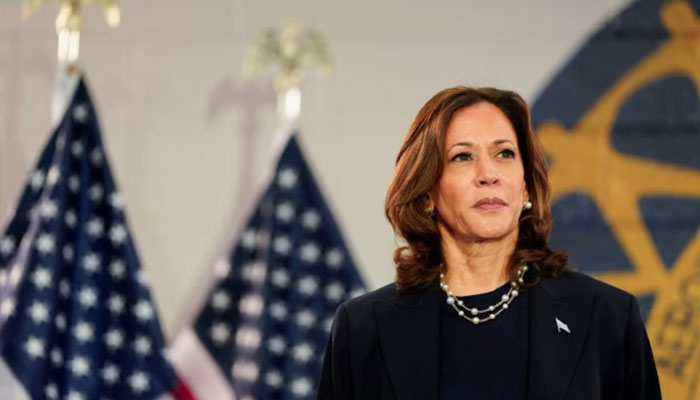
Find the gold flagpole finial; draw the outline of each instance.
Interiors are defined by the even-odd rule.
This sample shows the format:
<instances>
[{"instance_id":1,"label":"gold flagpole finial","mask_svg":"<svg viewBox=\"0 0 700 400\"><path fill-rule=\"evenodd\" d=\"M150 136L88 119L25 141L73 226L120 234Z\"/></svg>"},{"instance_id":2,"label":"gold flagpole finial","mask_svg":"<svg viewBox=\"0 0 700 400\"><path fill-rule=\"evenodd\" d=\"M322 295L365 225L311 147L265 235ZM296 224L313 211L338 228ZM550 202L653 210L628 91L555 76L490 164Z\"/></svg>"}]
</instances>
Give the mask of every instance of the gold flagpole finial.
<instances>
[{"instance_id":1,"label":"gold flagpole finial","mask_svg":"<svg viewBox=\"0 0 700 400\"><path fill-rule=\"evenodd\" d=\"M332 65L330 55L322 35L316 31L303 29L297 24L290 23L281 28L269 28L264 31L262 37L249 46L244 56L242 67L242 73L245 78L251 78L270 66L277 67L278 73L275 85L278 95L278 116L284 120L297 120L300 114L301 100L300 85L308 70L317 69L324 75L330 75L332 71Z\"/></svg>"},{"instance_id":2,"label":"gold flagpole finial","mask_svg":"<svg viewBox=\"0 0 700 400\"><path fill-rule=\"evenodd\" d=\"M58 62L70 65L77 61L79 54L79 50L80 30L82 26L82 6L90 4L96 4L102 6L104 17L108 25L113 28L119 25L120 21L120 10L117 0L54 0L60 2L60 10L56 20L56 29L58 37ZM44 3L52 0L24 0L23 14L25 18L29 17Z\"/></svg>"}]
</instances>

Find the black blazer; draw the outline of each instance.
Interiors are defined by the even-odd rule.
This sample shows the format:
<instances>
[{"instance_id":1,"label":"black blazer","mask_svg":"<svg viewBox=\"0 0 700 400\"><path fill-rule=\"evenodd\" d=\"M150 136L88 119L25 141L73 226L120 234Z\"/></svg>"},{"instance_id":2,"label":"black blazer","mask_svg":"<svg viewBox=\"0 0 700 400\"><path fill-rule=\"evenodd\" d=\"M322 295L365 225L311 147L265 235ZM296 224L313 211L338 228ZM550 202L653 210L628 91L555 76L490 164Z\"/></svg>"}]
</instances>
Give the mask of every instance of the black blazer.
<instances>
[{"instance_id":1,"label":"black blazer","mask_svg":"<svg viewBox=\"0 0 700 400\"><path fill-rule=\"evenodd\" d=\"M567 272L555 278L542 278L537 286L531 289L529 317L529 361L527 399L585 400L606 399L661 399L660 387L651 349L635 298L630 294L579 273ZM439 393L440 304L445 298L436 281L425 290L413 293L399 293L392 284L344 303L337 311L325 355L317 395L321 400L371 400L376 399L409 400L437 400ZM555 317L567 324L570 332L558 331Z\"/></svg>"}]
</instances>

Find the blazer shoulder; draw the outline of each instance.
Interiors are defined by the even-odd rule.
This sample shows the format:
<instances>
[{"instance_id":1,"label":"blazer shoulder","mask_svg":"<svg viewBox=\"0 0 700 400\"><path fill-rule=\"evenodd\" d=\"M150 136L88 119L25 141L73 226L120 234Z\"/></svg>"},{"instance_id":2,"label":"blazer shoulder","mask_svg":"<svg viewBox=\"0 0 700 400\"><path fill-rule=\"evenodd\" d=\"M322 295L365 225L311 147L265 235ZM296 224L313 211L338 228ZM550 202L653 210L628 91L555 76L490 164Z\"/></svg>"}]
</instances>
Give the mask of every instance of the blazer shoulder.
<instances>
[{"instance_id":1,"label":"blazer shoulder","mask_svg":"<svg viewBox=\"0 0 700 400\"><path fill-rule=\"evenodd\" d=\"M377 289L343 302L342 307L346 309L348 313L354 314L355 313L371 309L373 303L380 301L390 301L396 298L398 294L394 283L391 283Z\"/></svg>"},{"instance_id":2,"label":"blazer shoulder","mask_svg":"<svg viewBox=\"0 0 700 400\"><path fill-rule=\"evenodd\" d=\"M583 273L575 271L569 271L561 275L563 279L567 280L572 289L580 291L593 292L600 298L608 300L624 301L628 301L633 295L621 289Z\"/></svg>"},{"instance_id":3,"label":"blazer shoulder","mask_svg":"<svg viewBox=\"0 0 700 400\"><path fill-rule=\"evenodd\" d=\"M635 296L621 289L594 278L586 274L574 271L567 271L553 280L558 280L562 283L556 286L556 290L567 293L574 296L586 296L593 295L596 299L596 304L609 312L619 315L628 313L631 307L637 304Z\"/></svg>"}]
</instances>

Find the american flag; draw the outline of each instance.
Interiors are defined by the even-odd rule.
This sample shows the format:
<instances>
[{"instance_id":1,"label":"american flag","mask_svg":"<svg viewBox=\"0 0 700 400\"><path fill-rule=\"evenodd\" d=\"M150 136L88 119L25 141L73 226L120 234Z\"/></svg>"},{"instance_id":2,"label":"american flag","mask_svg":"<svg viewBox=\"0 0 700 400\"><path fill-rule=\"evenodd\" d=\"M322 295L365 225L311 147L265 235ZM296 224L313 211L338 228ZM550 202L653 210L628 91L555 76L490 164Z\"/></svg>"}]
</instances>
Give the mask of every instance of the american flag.
<instances>
[{"instance_id":1,"label":"american flag","mask_svg":"<svg viewBox=\"0 0 700 400\"><path fill-rule=\"evenodd\" d=\"M48 141L35 168L30 172L26 187L0 240L0 399L127 399L188 398L188 391L179 381L169 361L159 323L127 224L123 207L110 170L100 135L97 116L84 81L81 76L64 117Z\"/></svg>"},{"instance_id":2,"label":"american flag","mask_svg":"<svg viewBox=\"0 0 700 400\"><path fill-rule=\"evenodd\" d=\"M304 159L295 135L290 135L276 165L272 178L249 217L242 232L227 255L216 267L217 277L190 329L197 344L184 349L185 354L178 355L178 345L174 351L180 369L200 399L222 399L231 397L224 391L211 390L217 375L233 391L239 400L264 399L308 399L314 397L321 366L322 357L335 311L342 302L364 292L365 287L336 223ZM201 348L206 355L203 360L214 365L214 373L207 375L200 372L207 369L205 365L193 366L193 347Z\"/></svg>"}]
</instances>

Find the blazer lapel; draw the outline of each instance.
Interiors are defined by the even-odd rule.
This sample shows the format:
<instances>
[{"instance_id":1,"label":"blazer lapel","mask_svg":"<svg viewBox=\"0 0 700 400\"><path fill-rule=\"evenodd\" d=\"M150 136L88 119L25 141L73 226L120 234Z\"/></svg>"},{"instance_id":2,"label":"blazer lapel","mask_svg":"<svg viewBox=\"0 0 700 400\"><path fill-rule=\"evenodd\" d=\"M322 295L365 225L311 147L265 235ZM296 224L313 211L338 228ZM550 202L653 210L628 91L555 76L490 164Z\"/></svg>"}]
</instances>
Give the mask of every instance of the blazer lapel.
<instances>
[{"instance_id":1,"label":"blazer lapel","mask_svg":"<svg viewBox=\"0 0 700 400\"><path fill-rule=\"evenodd\" d=\"M437 280L422 292L397 295L392 301L374 303L381 348L394 391L398 400L430 400L437 399L438 390L439 356L440 291Z\"/></svg>"},{"instance_id":2,"label":"blazer lapel","mask_svg":"<svg viewBox=\"0 0 700 400\"><path fill-rule=\"evenodd\" d=\"M563 399L574 373L588 330L595 295L589 292L577 291L565 275L557 278L542 278L540 283L530 293L528 393L528 399Z\"/></svg>"}]
</instances>

